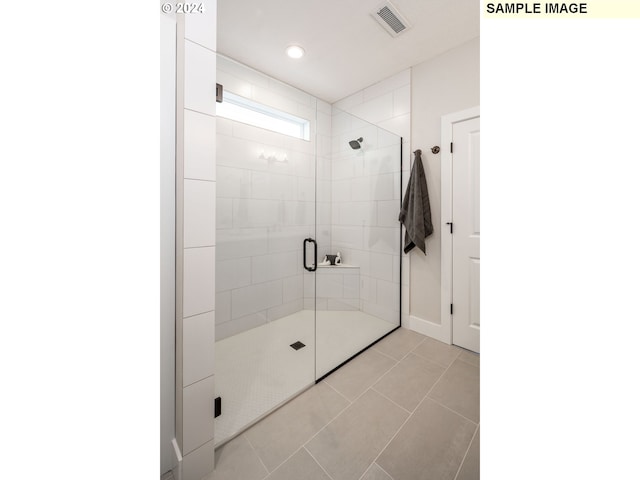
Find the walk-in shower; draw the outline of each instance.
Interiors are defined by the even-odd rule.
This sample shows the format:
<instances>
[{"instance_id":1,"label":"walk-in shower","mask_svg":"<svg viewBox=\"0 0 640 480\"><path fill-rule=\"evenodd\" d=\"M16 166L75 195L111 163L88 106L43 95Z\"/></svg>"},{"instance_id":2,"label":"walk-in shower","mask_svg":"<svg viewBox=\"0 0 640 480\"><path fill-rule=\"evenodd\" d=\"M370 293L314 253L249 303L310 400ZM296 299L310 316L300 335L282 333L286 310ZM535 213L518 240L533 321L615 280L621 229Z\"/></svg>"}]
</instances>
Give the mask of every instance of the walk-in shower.
<instances>
[{"instance_id":1,"label":"walk-in shower","mask_svg":"<svg viewBox=\"0 0 640 480\"><path fill-rule=\"evenodd\" d=\"M222 399L222 414L215 419L215 445L224 443L394 329L400 324L400 227L397 219L400 206L401 176L401 138L307 94L227 58L218 55L217 78L226 90L260 105L259 111L289 125L283 134L267 121L258 128L248 117L247 122L226 117L220 107L217 118L216 307L215 384L217 393ZM326 258L339 254L341 262L322 262Z\"/></svg>"}]
</instances>

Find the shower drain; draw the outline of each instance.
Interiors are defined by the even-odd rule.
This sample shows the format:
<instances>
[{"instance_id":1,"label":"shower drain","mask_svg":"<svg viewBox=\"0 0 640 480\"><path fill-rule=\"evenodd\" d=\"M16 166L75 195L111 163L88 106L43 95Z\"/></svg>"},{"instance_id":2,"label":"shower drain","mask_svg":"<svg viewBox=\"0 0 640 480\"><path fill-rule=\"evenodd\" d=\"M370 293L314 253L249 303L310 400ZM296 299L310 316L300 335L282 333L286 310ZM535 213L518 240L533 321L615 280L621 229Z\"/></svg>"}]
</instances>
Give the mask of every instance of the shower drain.
<instances>
[{"instance_id":1,"label":"shower drain","mask_svg":"<svg viewBox=\"0 0 640 480\"><path fill-rule=\"evenodd\" d=\"M299 341L296 341L296 342L290 345L294 350L298 350L304 347L306 345Z\"/></svg>"}]
</instances>

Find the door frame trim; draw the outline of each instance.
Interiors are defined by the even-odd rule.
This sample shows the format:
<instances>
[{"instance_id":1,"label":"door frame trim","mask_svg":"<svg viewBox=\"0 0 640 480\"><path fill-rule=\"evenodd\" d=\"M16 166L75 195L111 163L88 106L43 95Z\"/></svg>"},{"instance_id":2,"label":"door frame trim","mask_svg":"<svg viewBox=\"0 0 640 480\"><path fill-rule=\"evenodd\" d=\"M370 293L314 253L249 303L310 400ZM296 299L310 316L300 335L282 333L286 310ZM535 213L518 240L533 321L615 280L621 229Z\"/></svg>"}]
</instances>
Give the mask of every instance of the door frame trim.
<instances>
[{"instance_id":1,"label":"door frame trim","mask_svg":"<svg viewBox=\"0 0 640 480\"><path fill-rule=\"evenodd\" d=\"M452 159L453 155L449 146L453 139L453 125L480 116L480 106L471 108L441 116L441 119L441 224L441 320L442 334L440 338L445 342L451 345L453 336L453 323L450 308L453 296L453 278L452 274L453 262L453 237L446 222L452 222L452 183L453 179L452 170Z\"/></svg>"}]
</instances>

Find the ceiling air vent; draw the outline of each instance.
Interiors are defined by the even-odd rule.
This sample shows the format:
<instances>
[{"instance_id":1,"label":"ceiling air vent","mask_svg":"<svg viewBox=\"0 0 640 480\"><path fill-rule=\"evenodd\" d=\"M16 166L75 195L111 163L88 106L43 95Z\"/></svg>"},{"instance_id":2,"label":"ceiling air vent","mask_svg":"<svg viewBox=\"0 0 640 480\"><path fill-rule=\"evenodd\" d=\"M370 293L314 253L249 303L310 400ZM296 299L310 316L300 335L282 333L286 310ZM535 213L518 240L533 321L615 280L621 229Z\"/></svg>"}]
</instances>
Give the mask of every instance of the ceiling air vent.
<instances>
[{"instance_id":1,"label":"ceiling air vent","mask_svg":"<svg viewBox=\"0 0 640 480\"><path fill-rule=\"evenodd\" d=\"M372 15L378 22L391 36L396 37L410 28L408 21L402 16L396 7L387 1L379 6L372 14Z\"/></svg>"}]
</instances>

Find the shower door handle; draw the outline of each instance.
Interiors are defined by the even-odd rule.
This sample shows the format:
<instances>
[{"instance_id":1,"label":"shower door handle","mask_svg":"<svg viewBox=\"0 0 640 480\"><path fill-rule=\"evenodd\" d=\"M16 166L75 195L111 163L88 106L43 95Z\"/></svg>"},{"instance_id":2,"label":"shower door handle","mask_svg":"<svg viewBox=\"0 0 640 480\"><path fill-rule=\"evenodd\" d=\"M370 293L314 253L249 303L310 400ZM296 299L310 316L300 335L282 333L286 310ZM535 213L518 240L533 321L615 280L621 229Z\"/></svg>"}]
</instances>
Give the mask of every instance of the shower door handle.
<instances>
[{"instance_id":1,"label":"shower door handle","mask_svg":"<svg viewBox=\"0 0 640 480\"><path fill-rule=\"evenodd\" d=\"M317 244L315 240L311 238L308 238L303 241L303 265L305 269L311 272L316 271L317 267ZM307 242L313 243L314 249L314 262L310 268L307 264Z\"/></svg>"}]
</instances>

